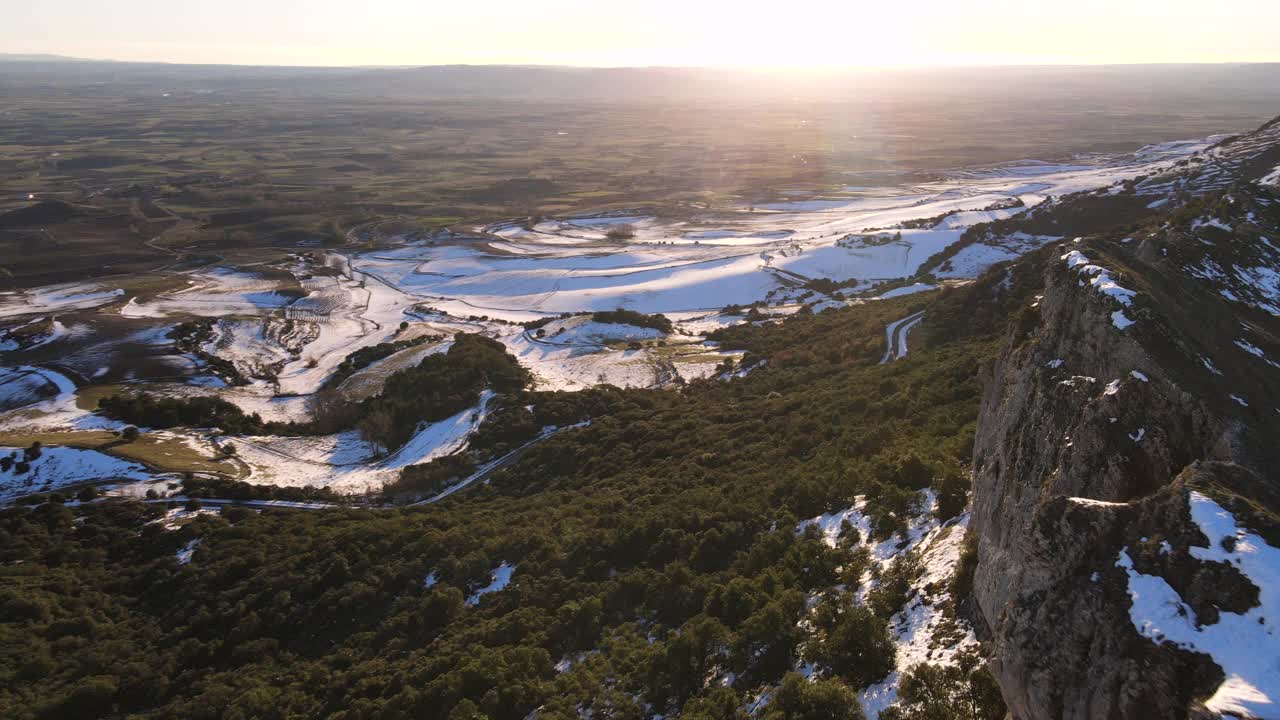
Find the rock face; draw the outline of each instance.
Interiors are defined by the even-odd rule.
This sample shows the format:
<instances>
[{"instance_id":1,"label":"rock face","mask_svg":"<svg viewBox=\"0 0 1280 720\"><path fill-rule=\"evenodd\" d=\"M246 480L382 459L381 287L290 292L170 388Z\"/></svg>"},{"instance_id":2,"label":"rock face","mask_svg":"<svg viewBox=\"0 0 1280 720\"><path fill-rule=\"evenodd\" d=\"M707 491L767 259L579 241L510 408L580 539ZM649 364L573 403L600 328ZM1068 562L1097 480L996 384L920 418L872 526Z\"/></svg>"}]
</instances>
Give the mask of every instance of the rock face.
<instances>
[{"instance_id":1,"label":"rock face","mask_svg":"<svg viewBox=\"0 0 1280 720\"><path fill-rule=\"evenodd\" d=\"M1187 256L1207 241L1195 218L1153 222L1140 239L1095 237L1046 250L1043 295L1015 324L1000 357L982 372L985 390L974 450L975 486L971 529L979 540L973 594L990 652L990 663L1014 718L1173 718L1214 716L1204 703L1224 680L1223 672L1210 656L1142 636L1131 619L1128 577L1116 560L1124 549L1141 573L1160 576L1180 593L1200 624L1216 623L1219 612L1242 612L1258 603L1258 589L1229 564L1197 561L1188 550L1210 544L1189 516L1187 493L1196 487L1245 512L1267 537L1280 499L1275 440L1280 438L1280 364L1276 346L1280 325L1273 314L1242 303L1188 268ZM1252 203L1248 221L1268 233L1280 202L1258 185L1233 191ZM1256 233L1211 237L1216 257L1229 257L1234 243L1256 264ZM1242 342L1263 353L1238 352Z\"/></svg>"}]
</instances>

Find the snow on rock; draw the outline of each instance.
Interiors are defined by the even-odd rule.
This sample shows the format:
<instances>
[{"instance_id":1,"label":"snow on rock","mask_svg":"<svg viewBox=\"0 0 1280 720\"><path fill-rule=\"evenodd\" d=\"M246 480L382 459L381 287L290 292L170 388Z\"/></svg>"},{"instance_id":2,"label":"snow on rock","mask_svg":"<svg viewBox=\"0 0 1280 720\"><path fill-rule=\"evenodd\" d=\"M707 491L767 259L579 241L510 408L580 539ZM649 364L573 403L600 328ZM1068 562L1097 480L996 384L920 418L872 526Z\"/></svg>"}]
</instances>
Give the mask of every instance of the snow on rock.
<instances>
[{"instance_id":1,"label":"snow on rock","mask_svg":"<svg viewBox=\"0 0 1280 720\"><path fill-rule=\"evenodd\" d=\"M1046 363L1046 367L1052 369L1057 369L1063 367L1064 361L1060 358L1049 361L1050 362Z\"/></svg>"},{"instance_id":2,"label":"snow on rock","mask_svg":"<svg viewBox=\"0 0 1280 720\"><path fill-rule=\"evenodd\" d=\"M39 458L29 461L29 469L25 472L18 472L16 465L24 459L24 449L0 447L0 455L13 455L15 465L7 471L0 471L0 500L38 492L55 490L61 487L78 483L119 479L132 480L144 480L152 477L143 465L118 459L95 450L64 447L47 447L42 449Z\"/></svg>"},{"instance_id":3,"label":"snow on rock","mask_svg":"<svg viewBox=\"0 0 1280 720\"><path fill-rule=\"evenodd\" d=\"M1202 356L1198 356L1204 368L1214 375L1220 376L1223 374L1216 367L1209 358Z\"/></svg>"},{"instance_id":4,"label":"snow on rock","mask_svg":"<svg viewBox=\"0 0 1280 720\"><path fill-rule=\"evenodd\" d=\"M1130 306L1136 293L1118 284L1107 269L1091 263L1087 257L1077 250L1073 250L1061 256L1069 268L1076 269L1080 274L1091 278L1089 281L1094 290L1115 300L1120 304L1126 307Z\"/></svg>"},{"instance_id":5,"label":"snow on rock","mask_svg":"<svg viewBox=\"0 0 1280 720\"><path fill-rule=\"evenodd\" d=\"M1227 677L1205 705L1212 711L1246 717L1280 717L1280 634L1276 621L1280 616L1280 550L1236 523L1234 516L1207 496L1193 490L1188 499L1191 517L1208 541L1207 547L1190 547L1190 555L1203 562L1226 563L1236 568L1259 589L1258 605L1244 613L1220 612L1218 623L1202 626L1193 610L1164 578L1137 572L1126 548L1120 552L1117 563L1128 575L1128 590L1132 603L1129 613L1136 631L1159 644L1170 643L1184 649L1209 655ZM1223 539L1235 540L1231 550L1224 549Z\"/></svg>"},{"instance_id":6,"label":"snow on rock","mask_svg":"<svg viewBox=\"0 0 1280 720\"><path fill-rule=\"evenodd\" d=\"M1084 497L1073 497L1067 497L1068 501L1078 505L1098 507L1114 507L1125 506L1127 503L1105 501Z\"/></svg>"},{"instance_id":7,"label":"snow on rock","mask_svg":"<svg viewBox=\"0 0 1280 720\"><path fill-rule=\"evenodd\" d=\"M479 604L482 596L503 590L510 582L515 566L503 562L491 572L491 582L486 586L475 591L472 595L467 598L466 603L469 606L475 606Z\"/></svg>"},{"instance_id":8,"label":"snow on rock","mask_svg":"<svg viewBox=\"0 0 1280 720\"><path fill-rule=\"evenodd\" d=\"M1121 310L1117 310L1112 313L1111 317L1113 325L1120 330L1124 330L1137 322L1132 320Z\"/></svg>"}]
</instances>

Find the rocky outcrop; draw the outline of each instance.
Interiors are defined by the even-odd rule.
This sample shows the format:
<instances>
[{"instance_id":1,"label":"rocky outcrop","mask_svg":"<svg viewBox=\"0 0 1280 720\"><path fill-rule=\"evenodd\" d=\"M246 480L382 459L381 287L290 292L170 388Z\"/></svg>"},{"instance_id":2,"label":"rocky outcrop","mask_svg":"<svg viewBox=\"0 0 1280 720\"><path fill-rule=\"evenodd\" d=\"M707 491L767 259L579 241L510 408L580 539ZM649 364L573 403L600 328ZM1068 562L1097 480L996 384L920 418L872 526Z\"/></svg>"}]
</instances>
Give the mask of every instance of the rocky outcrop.
<instances>
[{"instance_id":1,"label":"rocky outcrop","mask_svg":"<svg viewBox=\"0 0 1280 720\"><path fill-rule=\"evenodd\" d=\"M1207 544L1188 513L1187 492L1190 487L1212 487L1272 504L1275 478L1268 478L1255 414L1229 412L1226 390L1190 377L1198 335L1213 334L1164 312L1168 296L1180 290L1143 279L1166 269L1142 264L1140 248L1124 256L1129 271L1110 270L1109 278L1148 291L1123 308L1134 324L1116 323L1117 301L1065 258L1072 249L1097 258L1108 250L1087 243L1063 245L1046 261L1044 293L1015 326L1000 357L982 372L985 390L974 452L975 483L972 528L979 540L973 594L995 673L1014 718L1176 718L1211 715L1202 705L1224 679L1211 657L1141 636L1131 621L1127 574L1116 562L1123 549L1143 573L1160 575L1182 594L1201 622L1214 622L1220 609L1241 612L1257 602L1257 589L1228 565L1194 561L1188 548Z\"/></svg>"}]
</instances>

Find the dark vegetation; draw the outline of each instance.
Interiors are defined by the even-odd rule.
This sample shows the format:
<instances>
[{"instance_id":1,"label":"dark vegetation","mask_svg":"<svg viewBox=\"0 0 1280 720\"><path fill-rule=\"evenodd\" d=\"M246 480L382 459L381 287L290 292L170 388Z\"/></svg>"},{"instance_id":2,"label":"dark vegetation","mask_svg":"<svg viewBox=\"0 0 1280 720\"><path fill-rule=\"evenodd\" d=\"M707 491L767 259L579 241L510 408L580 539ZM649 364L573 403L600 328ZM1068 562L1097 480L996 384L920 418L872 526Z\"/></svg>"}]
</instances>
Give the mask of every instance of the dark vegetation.
<instances>
[{"instance_id":1,"label":"dark vegetation","mask_svg":"<svg viewBox=\"0 0 1280 720\"><path fill-rule=\"evenodd\" d=\"M188 475L181 482L182 494L194 498L210 498L236 500L278 500L308 502L323 502L339 504L350 501L350 497L337 494L328 488L302 487L283 487L251 484L230 479L206 475Z\"/></svg>"},{"instance_id":2,"label":"dark vegetation","mask_svg":"<svg viewBox=\"0 0 1280 720\"><path fill-rule=\"evenodd\" d=\"M99 411L109 417L142 426L163 429L181 426L200 428L219 428L230 434L261 434L267 426L256 413L246 414L234 404L217 397L164 397L143 393L135 395L116 395L105 397L99 401Z\"/></svg>"},{"instance_id":3,"label":"dark vegetation","mask_svg":"<svg viewBox=\"0 0 1280 720\"><path fill-rule=\"evenodd\" d=\"M250 382L232 362L215 354L205 352L203 347L212 337L214 318L201 318L194 320L181 322L168 333L168 337L174 340L175 348L180 352L188 353L200 358L211 372L229 384L243 386Z\"/></svg>"},{"instance_id":4,"label":"dark vegetation","mask_svg":"<svg viewBox=\"0 0 1280 720\"><path fill-rule=\"evenodd\" d=\"M494 452L527 436L527 428L591 417L591 424L536 444L513 466L437 505L415 510L302 512L226 510L221 517L202 516L175 532L150 523L161 507L111 501L71 508L52 502L0 512L0 716L19 718L121 717L130 714L191 718L306 717L520 720L539 707L538 717L571 720L583 712L622 719L677 712L696 718L736 718L760 687L777 687L762 715L771 718L857 717L856 687L882 677L894 654L885 635L886 619L906 601L917 568L909 556L886 569L864 607L850 603L866 559L848 534L833 548L811 531L796 532L796 521L849 505L854 494L870 495L876 536L898 533L921 488L939 484L969 460L978 396L975 367L993 354L1005 322L991 304L1008 313L1034 293L1037 272L1014 269L1009 290L998 292L1000 274L934 298L910 357L882 367L883 325L923 304L910 298L720 331L723 342L769 360L768 366L732 382L695 381L679 392L601 388L581 393L530 393L484 338L457 340L475 375L448 364L400 379L396 400L445 388L500 386L508 398L476 440ZM504 561L515 567L510 587L466 602ZM965 694L980 679L921 676L920 687ZM810 683L788 673L803 659L815 663L823 679ZM189 565L177 566L173 554L195 537L203 540ZM417 418L425 411L383 399L372 407ZM934 317L971 317L955 332L932 326ZM815 593L814 633L796 626ZM451 395L441 394L430 407L447 414ZM737 677L729 687L715 679L729 670ZM552 667L566 657L573 666L561 674Z\"/></svg>"},{"instance_id":5,"label":"dark vegetation","mask_svg":"<svg viewBox=\"0 0 1280 720\"><path fill-rule=\"evenodd\" d=\"M881 713L882 720L1000 720L1005 717L1005 709L998 684L975 655L966 655L961 658L957 665L948 667L926 664L918 666L904 676L899 691L900 705Z\"/></svg>"},{"instance_id":6,"label":"dark vegetation","mask_svg":"<svg viewBox=\"0 0 1280 720\"><path fill-rule=\"evenodd\" d=\"M247 414L231 403L216 397L157 397L146 393L108 396L99 402L99 411L111 418L146 427L165 428L180 426L219 428L230 434L324 434L357 427L367 439L389 450L398 447L411 437L420 423L439 421L474 405L485 388L500 392L517 392L528 383L529 375L498 341L476 334L458 334L447 352L426 357L418 366L398 371L388 378L381 393L356 404L330 398L331 405L318 409L315 419L305 423L264 422L256 413Z\"/></svg>"},{"instance_id":7,"label":"dark vegetation","mask_svg":"<svg viewBox=\"0 0 1280 720\"><path fill-rule=\"evenodd\" d=\"M350 376L376 362L400 351L423 344L442 340L442 336L430 335L424 335L408 340L398 340L361 348L348 355L328 379L324 386L331 389L340 385Z\"/></svg>"},{"instance_id":8,"label":"dark vegetation","mask_svg":"<svg viewBox=\"0 0 1280 720\"><path fill-rule=\"evenodd\" d=\"M397 481L388 486L387 490L389 494L404 492L429 494L434 494L444 490L457 481L467 477L476 470L477 465L470 454L455 454L439 458L427 463L407 466L402 471Z\"/></svg>"},{"instance_id":9,"label":"dark vegetation","mask_svg":"<svg viewBox=\"0 0 1280 720\"><path fill-rule=\"evenodd\" d=\"M668 334L674 332L674 325L667 317L661 314L647 314L622 308L618 308L612 311L603 311L575 313L563 313L557 316L547 316L519 323L528 330L538 330L558 319L567 319L577 316L590 315L592 320L601 323L615 323L655 329Z\"/></svg>"},{"instance_id":10,"label":"dark vegetation","mask_svg":"<svg viewBox=\"0 0 1280 720\"><path fill-rule=\"evenodd\" d=\"M615 311L600 311L592 313L592 319L597 322L604 323L626 324L638 327L655 329L668 334L674 331L672 323L666 316L659 314L646 314L618 307Z\"/></svg>"}]
</instances>

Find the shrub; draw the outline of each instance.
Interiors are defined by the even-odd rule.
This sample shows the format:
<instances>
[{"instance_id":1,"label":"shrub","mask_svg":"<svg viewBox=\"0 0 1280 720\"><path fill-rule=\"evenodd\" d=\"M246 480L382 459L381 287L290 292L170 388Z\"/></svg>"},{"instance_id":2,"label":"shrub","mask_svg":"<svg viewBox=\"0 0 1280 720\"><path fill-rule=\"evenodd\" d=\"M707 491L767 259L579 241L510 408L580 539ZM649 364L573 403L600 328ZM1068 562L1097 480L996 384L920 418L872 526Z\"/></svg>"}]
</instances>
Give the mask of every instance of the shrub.
<instances>
[{"instance_id":1,"label":"shrub","mask_svg":"<svg viewBox=\"0 0 1280 720\"><path fill-rule=\"evenodd\" d=\"M963 512L967 504L970 482L966 476L957 471L949 471L936 479L933 485L936 495L935 515L939 521L946 522Z\"/></svg>"},{"instance_id":2,"label":"shrub","mask_svg":"<svg viewBox=\"0 0 1280 720\"><path fill-rule=\"evenodd\" d=\"M764 720L831 720L835 718L846 720L863 720L864 716L857 698L847 685L837 680L821 680L810 682L797 673L787 673L763 714Z\"/></svg>"},{"instance_id":3,"label":"shrub","mask_svg":"<svg viewBox=\"0 0 1280 720\"><path fill-rule=\"evenodd\" d=\"M805 657L809 660L846 679L853 687L863 687L880 681L894 669L896 649L885 622L867 607L855 605L849 592L829 597L819 604L813 615L815 635L806 648Z\"/></svg>"},{"instance_id":4,"label":"shrub","mask_svg":"<svg viewBox=\"0 0 1280 720\"><path fill-rule=\"evenodd\" d=\"M949 666L922 664L912 667L903 677L899 691L900 704L879 715L884 720L1000 720L1006 716L1007 710L997 682L973 654L962 655L957 665Z\"/></svg>"},{"instance_id":5,"label":"shrub","mask_svg":"<svg viewBox=\"0 0 1280 720\"><path fill-rule=\"evenodd\" d=\"M899 611L915 591L915 583L923 571L918 558L913 551L899 556L880 572L876 586L868 593L867 604L878 616L886 620Z\"/></svg>"},{"instance_id":6,"label":"shrub","mask_svg":"<svg viewBox=\"0 0 1280 720\"><path fill-rule=\"evenodd\" d=\"M633 239L635 236L635 227L629 224L618 224L610 227L605 234L607 239L617 241Z\"/></svg>"}]
</instances>

